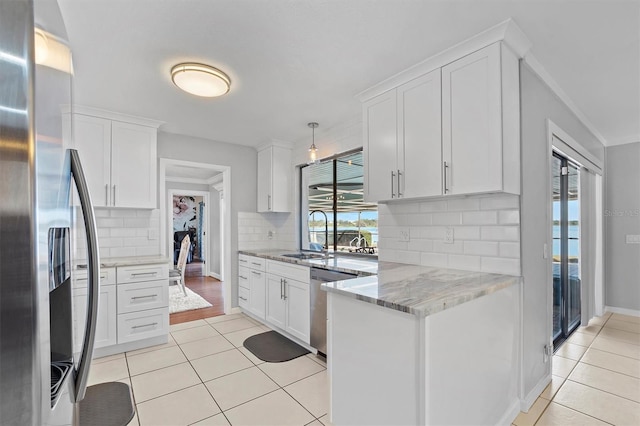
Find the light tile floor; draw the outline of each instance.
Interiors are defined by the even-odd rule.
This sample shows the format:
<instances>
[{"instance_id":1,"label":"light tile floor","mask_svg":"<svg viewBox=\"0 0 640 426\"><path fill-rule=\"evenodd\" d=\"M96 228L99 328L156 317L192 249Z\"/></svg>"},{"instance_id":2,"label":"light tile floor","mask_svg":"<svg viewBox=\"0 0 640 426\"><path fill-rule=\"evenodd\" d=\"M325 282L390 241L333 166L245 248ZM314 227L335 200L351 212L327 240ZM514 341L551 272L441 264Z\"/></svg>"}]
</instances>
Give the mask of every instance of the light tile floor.
<instances>
[{"instance_id":1,"label":"light tile floor","mask_svg":"<svg viewBox=\"0 0 640 426\"><path fill-rule=\"evenodd\" d=\"M552 372L552 381L536 401L528 413L522 413L513 421L516 426L537 425L640 425L640 317L607 313L601 317L592 319L588 327L582 327L571 336L553 357Z\"/></svg>"},{"instance_id":2,"label":"light tile floor","mask_svg":"<svg viewBox=\"0 0 640 426\"><path fill-rule=\"evenodd\" d=\"M326 364L312 353L284 363L265 363L254 356L241 345L250 336L270 329L241 314L234 314L170 326L170 341L166 344L94 360L91 369L89 385L107 381L121 381L131 385L136 406L136 415L129 426L190 425L328 425L328 388Z\"/></svg>"},{"instance_id":3,"label":"light tile floor","mask_svg":"<svg viewBox=\"0 0 640 426\"><path fill-rule=\"evenodd\" d=\"M89 384L116 380L131 384L137 412L130 425L312 425L317 426L328 425L328 389L326 364L312 354L283 363L265 363L255 357L241 345L245 338L269 330L241 313L173 325L168 344L93 360ZM514 425L640 425L640 318L609 313L592 321L589 326L580 328L554 355L551 382L527 413L521 413L514 421Z\"/></svg>"}]
</instances>

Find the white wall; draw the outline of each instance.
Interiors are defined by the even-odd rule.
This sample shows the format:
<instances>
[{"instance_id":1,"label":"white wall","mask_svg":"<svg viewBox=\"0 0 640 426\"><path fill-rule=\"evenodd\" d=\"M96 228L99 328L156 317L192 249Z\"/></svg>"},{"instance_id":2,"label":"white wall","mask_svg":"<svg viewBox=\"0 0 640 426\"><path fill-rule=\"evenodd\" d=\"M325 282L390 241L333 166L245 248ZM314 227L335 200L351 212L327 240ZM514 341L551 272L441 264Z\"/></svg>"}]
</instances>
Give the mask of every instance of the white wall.
<instances>
[{"instance_id":1,"label":"white wall","mask_svg":"<svg viewBox=\"0 0 640 426\"><path fill-rule=\"evenodd\" d=\"M640 235L640 142L636 143L610 147L606 148L605 199L604 225L605 229L605 306L640 311L640 244L626 244L626 235Z\"/></svg>"},{"instance_id":2,"label":"white wall","mask_svg":"<svg viewBox=\"0 0 640 426\"><path fill-rule=\"evenodd\" d=\"M238 306L237 281L237 267L238 235L236 231L238 224L238 211L256 211L256 190L257 154L256 150L250 147L225 143L199 138L162 132L158 132L158 157L231 167L230 183L231 187L230 194L224 194L226 202L230 203L231 216L230 221L230 253L223 254L230 257L231 271L225 271L225 279L231 282L231 306Z\"/></svg>"},{"instance_id":3,"label":"white wall","mask_svg":"<svg viewBox=\"0 0 640 426\"><path fill-rule=\"evenodd\" d=\"M443 200L418 201L389 204L379 204L379 260L421 265L516 275L520 275L520 258L519 197L515 195L502 194L489 196L485 195ZM407 228L410 230L410 242L403 242L399 240L400 231ZM453 229L454 240L452 244L444 242L446 228Z\"/></svg>"},{"instance_id":4,"label":"white wall","mask_svg":"<svg viewBox=\"0 0 640 426\"><path fill-rule=\"evenodd\" d=\"M550 119L597 158L603 159L604 147L575 116L567 107L527 66L523 65L520 72L521 82L521 156L522 184L521 207L522 274L524 278L523 293L523 385L524 397L532 392L541 380L550 373L550 363L543 362L543 346L550 343L551 331L551 318L549 293L552 289L550 259L543 259L543 249L549 234L549 198L550 178L547 127L546 120Z\"/></svg>"}]
</instances>

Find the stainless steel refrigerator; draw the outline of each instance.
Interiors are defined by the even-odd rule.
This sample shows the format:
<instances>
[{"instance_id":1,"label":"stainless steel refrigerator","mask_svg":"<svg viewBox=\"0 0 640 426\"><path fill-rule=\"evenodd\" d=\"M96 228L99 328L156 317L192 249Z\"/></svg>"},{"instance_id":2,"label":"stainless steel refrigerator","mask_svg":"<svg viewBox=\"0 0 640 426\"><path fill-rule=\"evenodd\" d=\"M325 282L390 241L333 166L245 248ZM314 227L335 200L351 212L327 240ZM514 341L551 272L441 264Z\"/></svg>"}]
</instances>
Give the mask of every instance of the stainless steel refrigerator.
<instances>
[{"instance_id":1,"label":"stainless steel refrigerator","mask_svg":"<svg viewBox=\"0 0 640 426\"><path fill-rule=\"evenodd\" d=\"M77 152L65 149L63 135L72 133L63 127L62 108L71 106L72 67L66 32L56 0L0 0L0 425L65 425L77 422L78 402L84 398L92 352L98 299L99 266L94 217ZM70 195L75 180L84 217L88 248L89 288L87 318L75 319L87 322L81 355L73 355L71 283L73 261L70 247L72 214Z\"/></svg>"}]
</instances>

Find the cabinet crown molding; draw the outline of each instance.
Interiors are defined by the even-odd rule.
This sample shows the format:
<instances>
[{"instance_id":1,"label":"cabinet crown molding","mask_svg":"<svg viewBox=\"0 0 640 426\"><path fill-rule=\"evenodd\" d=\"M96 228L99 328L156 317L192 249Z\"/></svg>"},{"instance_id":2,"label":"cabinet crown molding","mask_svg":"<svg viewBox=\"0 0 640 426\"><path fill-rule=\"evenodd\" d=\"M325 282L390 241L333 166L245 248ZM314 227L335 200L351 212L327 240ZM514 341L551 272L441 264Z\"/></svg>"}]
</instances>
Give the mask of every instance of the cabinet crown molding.
<instances>
[{"instance_id":1,"label":"cabinet crown molding","mask_svg":"<svg viewBox=\"0 0 640 426\"><path fill-rule=\"evenodd\" d=\"M85 115L107 119L114 121L124 122L153 128L157 129L166 122L126 114L115 112L93 107L78 105L64 105L62 108L62 114L69 114L71 113Z\"/></svg>"},{"instance_id":2,"label":"cabinet crown molding","mask_svg":"<svg viewBox=\"0 0 640 426\"><path fill-rule=\"evenodd\" d=\"M275 139L271 139L271 140L267 142L256 147L256 151L260 152L261 151L268 148L273 147L279 147L289 149L293 149L293 144L289 142Z\"/></svg>"},{"instance_id":3,"label":"cabinet crown molding","mask_svg":"<svg viewBox=\"0 0 640 426\"><path fill-rule=\"evenodd\" d=\"M532 44L513 19L510 18L437 54L430 57L388 78L356 95L357 99L361 102L365 102L383 93L393 89L405 83L481 49L497 42L501 42L508 46L519 58L523 58L531 48Z\"/></svg>"}]
</instances>

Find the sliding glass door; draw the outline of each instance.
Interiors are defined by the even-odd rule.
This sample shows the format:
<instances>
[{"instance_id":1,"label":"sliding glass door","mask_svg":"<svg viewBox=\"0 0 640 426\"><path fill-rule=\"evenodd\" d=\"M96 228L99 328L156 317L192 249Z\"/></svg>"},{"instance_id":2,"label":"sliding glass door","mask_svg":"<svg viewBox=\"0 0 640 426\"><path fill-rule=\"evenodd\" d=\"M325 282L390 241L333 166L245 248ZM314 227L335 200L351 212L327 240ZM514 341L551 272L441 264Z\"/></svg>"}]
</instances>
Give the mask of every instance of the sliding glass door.
<instances>
[{"instance_id":1,"label":"sliding glass door","mask_svg":"<svg viewBox=\"0 0 640 426\"><path fill-rule=\"evenodd\" d=\"M558 153L554 152L552 161L553 247L553 327L554 348L563 341L580 325L581 311L580 252L580 218L579 167Z\"/></svg>"}]
</instances>

